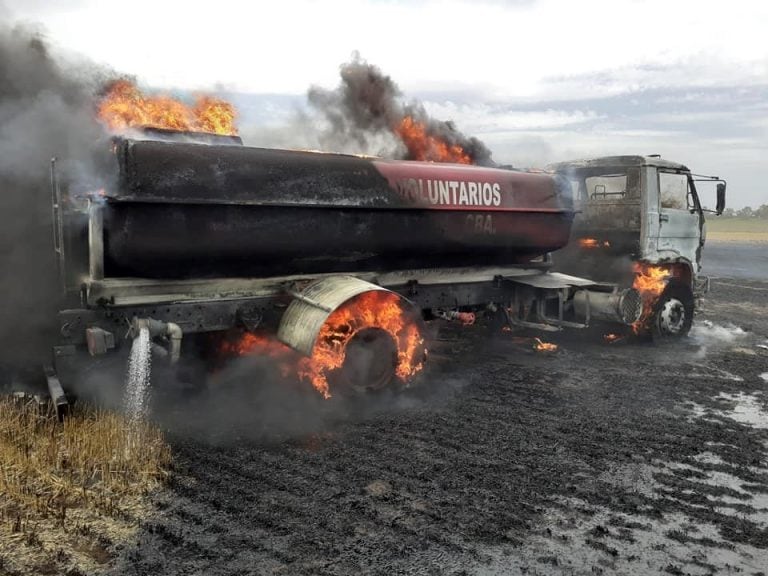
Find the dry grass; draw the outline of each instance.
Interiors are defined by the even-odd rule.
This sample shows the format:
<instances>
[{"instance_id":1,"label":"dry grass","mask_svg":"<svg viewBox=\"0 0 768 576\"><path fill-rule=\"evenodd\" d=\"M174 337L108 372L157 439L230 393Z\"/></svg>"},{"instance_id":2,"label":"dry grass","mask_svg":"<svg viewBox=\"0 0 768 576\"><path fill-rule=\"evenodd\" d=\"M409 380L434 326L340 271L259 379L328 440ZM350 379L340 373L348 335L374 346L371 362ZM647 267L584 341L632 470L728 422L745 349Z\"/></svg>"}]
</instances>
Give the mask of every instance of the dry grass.
<instances>
[{"instance_id":1,"label":"dry grass","mask_svg":"<svg viewBox=\"0 0 768 576\"><path fill-rule=\"evenodd\" d=\"M160 431L148 423L131 424L118 414L80 405L61 424L49 408L42 408L34 400L0 396L0 572L42 573L46 567L87 566L102 565L108 545L130 529L143 514L144 506L142 498L166 477L171 455Z\"/></svg>"}]
</instances>

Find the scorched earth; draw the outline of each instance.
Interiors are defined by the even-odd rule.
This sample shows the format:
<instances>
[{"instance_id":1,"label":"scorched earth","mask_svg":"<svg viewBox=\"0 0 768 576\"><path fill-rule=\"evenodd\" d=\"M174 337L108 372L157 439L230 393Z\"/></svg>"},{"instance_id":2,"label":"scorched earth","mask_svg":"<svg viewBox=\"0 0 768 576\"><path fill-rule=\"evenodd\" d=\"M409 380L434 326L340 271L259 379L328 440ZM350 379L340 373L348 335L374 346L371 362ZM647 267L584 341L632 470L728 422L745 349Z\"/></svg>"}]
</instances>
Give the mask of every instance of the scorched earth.
<instances>
[{"instance_id":1,"label":"scorched earth","mask_svg":"<svg viewBox=\"0 0 768 576\"><path fill-rule=\"evenodd\" d=\"M768 383L768 281L716 279L691 338L677 344L607 343L601 336L559 338L557 353L541 353L505 332L444 328L431 352L429 373L420 387L402 394L359 402L328 401L285 386L269 385L269 368L251 359L220 375L209 393L164 408L160 395L156 399L164 423L171 431L176 463L170 486L153 497L154 514L143 523L135 542L115 549L115 574L593 574L598 573L762 574L768 571Z\"/></svg>"}]
</instances>

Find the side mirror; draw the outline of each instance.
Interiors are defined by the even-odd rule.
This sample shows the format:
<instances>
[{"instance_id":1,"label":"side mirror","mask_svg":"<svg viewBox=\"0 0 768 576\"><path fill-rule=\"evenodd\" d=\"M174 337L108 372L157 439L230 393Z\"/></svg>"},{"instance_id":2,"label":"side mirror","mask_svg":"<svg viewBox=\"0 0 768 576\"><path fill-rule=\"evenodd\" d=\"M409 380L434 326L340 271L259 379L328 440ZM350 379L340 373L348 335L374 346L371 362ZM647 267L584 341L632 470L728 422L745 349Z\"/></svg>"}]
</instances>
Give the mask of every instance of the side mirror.
<instances>
[{"instance_id":1,"label":"side mirror","mask_svg":"<svg viewBox=\"0 0 768 576\"><path fill-rule=\"evenodd\" d=\"M721 216L726 206L726 182L721 182L717 184L716 193L717 198L716 201L716 213Z\"/></svg>"}]
</instances>

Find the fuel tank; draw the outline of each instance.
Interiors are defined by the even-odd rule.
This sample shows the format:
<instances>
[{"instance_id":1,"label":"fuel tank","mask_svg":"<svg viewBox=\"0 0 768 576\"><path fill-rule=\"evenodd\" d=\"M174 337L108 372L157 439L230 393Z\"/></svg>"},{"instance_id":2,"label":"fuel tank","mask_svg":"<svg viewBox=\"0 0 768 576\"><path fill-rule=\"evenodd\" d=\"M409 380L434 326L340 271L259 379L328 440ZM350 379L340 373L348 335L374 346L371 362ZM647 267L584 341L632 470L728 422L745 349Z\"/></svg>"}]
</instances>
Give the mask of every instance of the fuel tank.
<instances>
[{"instance_id":1,"label":"fuel tank","mask_svg":"<svg viewBox=\"0 0 768 576\"><path fill-rule=\"evenodd\" d=\"M388 160L347 155L234 146L123 139L115 142L117 180L105 193L103 209L105 275L156 278L229 277L475 265L522 263L567 244L574 212L570 190L551 175L463 165Z\"/></svg>"}]
</instances>

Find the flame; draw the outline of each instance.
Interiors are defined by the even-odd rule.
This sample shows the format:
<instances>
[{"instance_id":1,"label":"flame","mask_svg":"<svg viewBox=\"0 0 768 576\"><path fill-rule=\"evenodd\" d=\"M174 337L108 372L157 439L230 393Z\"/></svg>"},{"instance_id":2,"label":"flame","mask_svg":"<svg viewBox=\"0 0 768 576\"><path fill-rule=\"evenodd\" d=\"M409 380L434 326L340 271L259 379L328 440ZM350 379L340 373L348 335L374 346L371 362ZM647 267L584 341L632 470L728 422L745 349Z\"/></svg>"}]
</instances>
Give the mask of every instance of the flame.
<instances>
[{"instance_id":1,"label":"flame","mask_svg":"<svg viewBox=\"0 0 768 576\"><path fill-rule=\"evenodd\" d=\"M357 333L368 328L378 328L390 333L397 347L397 365L395 370L397 377L406 382L423 368L426 352L422 335L418 325L403 308L399 296L390 292L372 291L354 298L330 314L320 331L311 357L304 357L271 335L245 332L236 340L224 340L219 349L221 353L229 355L259 355L274 358L283 377L296 376L310 383L326 399L331 397L328 379L331 373L343 366L346 355L346 346Z\"/></svg>"},{"instance_id":2,"label":"flame","mask_svg":"<svg viewBox=\"0 0 768 576\"><path fill-rule=\"evenodd\" d=\"M635 333L639 334L645 330L652 315L656 303L667 286L667 282L671 275L671 271L666 267L637 262L633 264L633 270L635 274L633 287L639 291L641 295L643 303L643 311L639 320L632 324L632 328Z\"/></svg>"},{"instance_id":3,"label":"flame","mask_svg":"<svg viewBox=\"0 0 768 576\"><path fill-rule=\"evenodd\" d=\"M133 127L147 127L212 133L224 135L236 135L235 121L236 113L234 106L226 101L209 96L198 96L194 106L190 106L167 95L151 96L144 95L133 82L126 80L118 80L111 84L98 106L98 117L112 132L120 132Z\"/></svg>"},{"instance_id":4,"label":"flame","mask_svg":"<svg viewBox=\"0 0 768 576\"><path fill-rule=\"evenodd\" d=\"M277 365L283 377L287 377L296 372L295 367L300 358L299 354L289 347L270 335L261 333L245 332L236 340L225 340L221 343L220 352L227 355L239 356L250 355L266 356L277 360Z\"/></svg>"},{"instance_id":5,"label":"flame","mask_svg":"<svg viewBox=\"0 0 768 576\"><path fill-rule=\"evenodd\" d=\"M623 336L613 333L608 333L610 334L605 334L603 337L604 341L610 344L611 344L623 339Z\"/></svg>"},{"instance_id":6,"label":"flame","mask_svg":"<svg viewBox=\"0 0 768 576\"><path fill-rule=\"evenodd\" d=\"M610 241L601 241L597 239L593 238L580 238L578 241L580 247L586 249L591 249L603 247L610 247Z\"/></svg>"},{"instance_id":7,"label":"flame","mask_svg":"<svg viewBox=\"0 0 768 576\"><path fill-rule=\"evenodd\" d=\"M411 159L426 161L468 164L473 164L472 159L460 145L450 145L438 137L428 134L426 125L410 116L405 116L395 128L395 132L400 137L407 149Z\"/></svg>"},{"instance_id":8,"label":"flame","mask_svg":"<svg viewBox=\"0 0 768 576\"><path fill-rule=\"evenodd\" d=\"M318 391L326 398L330 397L328 377L331 372L340 368L344 363L347 345L354 336L363 329L378 328L386 331L392 336L397 346L397 358L396 375L405 382L422 369L424 358L424 341L417 323L412 320L403 308L400 297L394 293L381 291L370 291L362 294L352 299L331 313L321 329L316 341L312 356L301 363L299 373L302 378L309 380Z\"/></svg>"},{"instance_id":9,"label":"flame","mask_svg":"<svg viewBox=\"0 0 768 576\"><path fill-rule=\"evenodd\" d=\"M553 352L559 348L556 344L544 342L539 337L534 337L534 349L538 351L549 352Z\"/></svg>"},{"instance_id":10,"label":"flame","mask_svg":"<svg viewBox=\"0 0 768 576\"><path fill-rule=\"evenodd\" d=\"M534 350L542 352L553 352L558 350L558 346L557 344L545 342L538 337L533 337L512 335L511 340L514 344L525 346L526 348L530 347ZM501 328L503 332L512 332L512 330L507 324Z\"/></svg>"}]
</instances>

